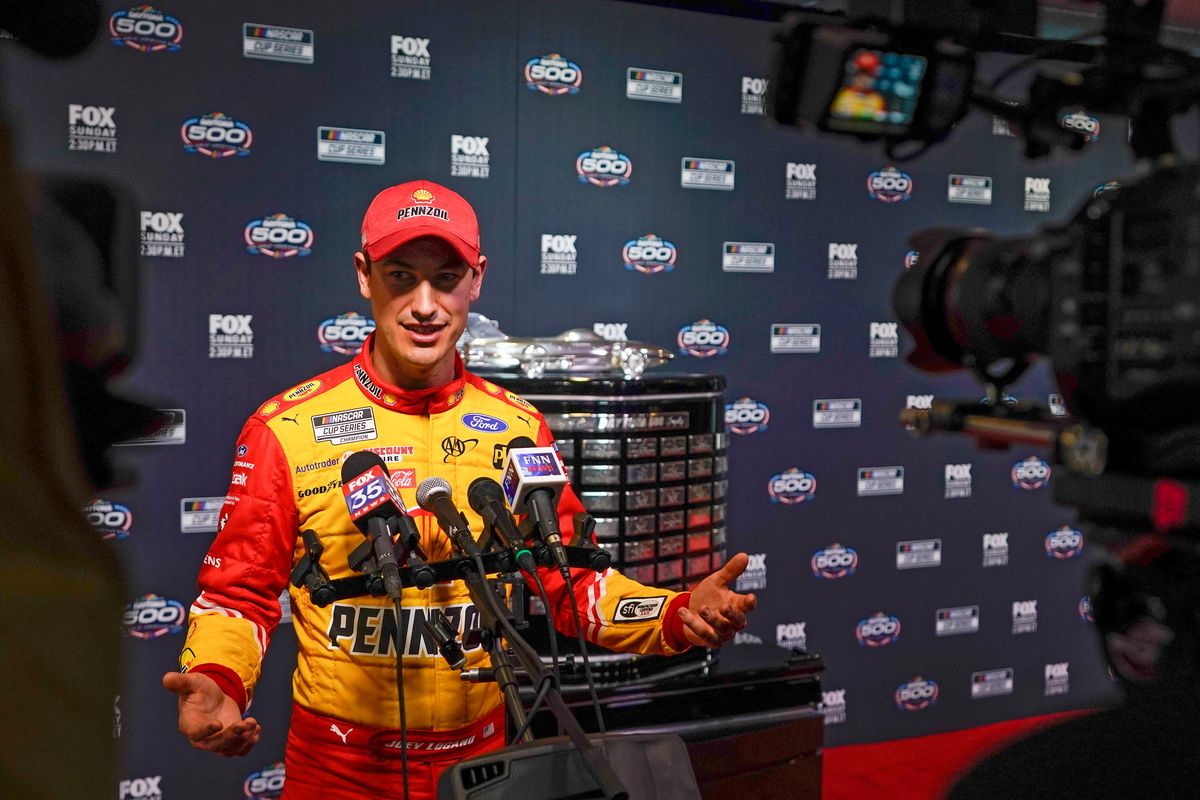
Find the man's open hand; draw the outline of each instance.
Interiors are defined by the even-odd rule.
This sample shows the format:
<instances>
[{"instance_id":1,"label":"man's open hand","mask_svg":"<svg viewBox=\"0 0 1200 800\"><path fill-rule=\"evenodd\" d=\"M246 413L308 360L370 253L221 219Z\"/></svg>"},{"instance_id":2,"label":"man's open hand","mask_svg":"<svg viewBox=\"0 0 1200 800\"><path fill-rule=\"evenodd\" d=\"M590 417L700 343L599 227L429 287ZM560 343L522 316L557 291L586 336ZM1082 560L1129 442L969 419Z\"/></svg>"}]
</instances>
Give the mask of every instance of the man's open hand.
<instances>
[{"instance_id":1,"label":"man's open hand","mask_svg":"<svg viewBox=\"0 0 1200 800\"><path fill-rule=\"evenodd\" d=\"M740 594L729 588L750 563L746 553L738 553L728 560L721 569L705 578L692 592L688 609L680 609L680 617L684 625L684 633L690 644L718 648L746 626L746 615L757 606L755 594Z\"/></svg>"},{"instance_id":2,"label":"man's open hand","mask_svg":"<svg viewBox=\"0 0 1200 800\"><path fill-rule=\"evenodd\" d=\"M224 693L212 679L200 673L188 673L168 672L163 677L163 687L179 696L179 729L188 739L193 747L227 756L245 756L260 739L261 728L258 722L250 717L243 719L236 702Z\"/></svg>"}]
</instances>

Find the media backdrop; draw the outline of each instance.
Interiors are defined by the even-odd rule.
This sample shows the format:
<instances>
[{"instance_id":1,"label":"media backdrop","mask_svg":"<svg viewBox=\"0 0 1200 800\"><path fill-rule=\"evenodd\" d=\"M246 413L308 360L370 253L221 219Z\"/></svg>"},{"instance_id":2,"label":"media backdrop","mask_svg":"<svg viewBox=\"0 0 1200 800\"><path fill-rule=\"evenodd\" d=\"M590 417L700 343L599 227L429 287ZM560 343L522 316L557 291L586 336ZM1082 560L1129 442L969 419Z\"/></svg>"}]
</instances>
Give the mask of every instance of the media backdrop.
<instances>
[{"instance_id":1,"label":"media backdrop","mask_svg":"<svg viewBox=\"0 0 1200 800\"><path fill-rule=\"evenodd\" d=\"M158 442L127 448L139 481L98 497L88 513L126 563L131 587L125 689L115 701L113 734L123 741L121 798L269 797L279 782L295 646L285 624L276 634L253 707L265 737L248 759L223 760L192 750L175 731L175 702L158 681L176 660L199 566L212 540L240 426L263 400L346 358L369 321L351 266L362 212L377 190L422 176L454 188L475 204L490 265L478 307L513 336L550 335L575 327L669 346L679 354L669 370L726 375L731 429L727 550L752 554L741 588L757 592L760 605L740 639L808 648L822 653L829 744L910 736L1100 703L1113 693L1088 616L1082 578L1097 553L1069 527L1073 514L1050 503L1045 452L982 452L950 436L918 442L898 425L897 411L941 397L978 397L982 391L964 376L932 377L908 368L889 302L892 281L913 257L905 238L932 225L983 226L1011 234L1069 216L1097 187L1129 170L1124 120L1078 113L1066 122L1094 130L1081 153L1029 164L1002 123L973 112L942 145L911 164L890 164L877 146L772 127L762 116L772 26L756 21L598 0L465 0L403 3L246 0L235 8L179 2L156 7L109 4L110 29L85 55L65 63L46 63L3 41L8 105L22 159L36 170L109 177L136 192L141 212L143 315L141 355L127 382L170 399L179 423ZM1043 369L1017 386L1021 397L1047 402L1055 389ZM64 658L87 659L63 642Z\"/></svg>"}]
</instances>

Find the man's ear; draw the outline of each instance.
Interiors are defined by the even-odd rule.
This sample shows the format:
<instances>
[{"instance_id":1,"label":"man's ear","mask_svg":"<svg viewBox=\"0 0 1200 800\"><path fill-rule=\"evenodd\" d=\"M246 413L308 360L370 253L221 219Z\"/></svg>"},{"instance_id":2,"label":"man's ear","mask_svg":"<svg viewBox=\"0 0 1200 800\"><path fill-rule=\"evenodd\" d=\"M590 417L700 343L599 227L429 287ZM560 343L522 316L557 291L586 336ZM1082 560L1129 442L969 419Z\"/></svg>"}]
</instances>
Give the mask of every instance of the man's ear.
<instances>
[{"instance_id":1,"label":"man's ear","mask_svg":"<svg viewBox=\"0 0 1200 800\"><path fill-rule=\"evenodd\" d=\"M480 254L477 268L472 270L471 281L472 279L472 287L470 295L470 301L475 302L480 297L483 276L487 266L487 257Z\"/></svg>"},{"instance_id":2,"label":"man's ear","mask_svg":"<svg viewBox=\"0 0 1200 800\"><path fill-rule=\"evenodd\" d=\"M369 301L371 299L369 283L370 267L370 263L365 254L361 251L355 253L354 258L356 273L360 294L363 298Z\"/></svg>"}]
</instances>

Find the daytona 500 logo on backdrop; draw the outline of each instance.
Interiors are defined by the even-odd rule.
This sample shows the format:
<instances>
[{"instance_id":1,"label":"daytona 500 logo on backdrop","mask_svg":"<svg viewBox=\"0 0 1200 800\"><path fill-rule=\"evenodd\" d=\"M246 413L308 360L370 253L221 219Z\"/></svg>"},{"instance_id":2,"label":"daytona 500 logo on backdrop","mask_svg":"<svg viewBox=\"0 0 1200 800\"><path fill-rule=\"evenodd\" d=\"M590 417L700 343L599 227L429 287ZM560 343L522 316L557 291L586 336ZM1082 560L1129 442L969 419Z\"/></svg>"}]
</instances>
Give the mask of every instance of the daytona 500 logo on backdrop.
<instances>
[{"instance_id":1,"label":"daytona 500 logo on backdrop","mask_svg":"<svg viewBox=\"0 0 1200 800\"><path fill-rule=\"evenodd\" d=\"M365 340L376 328L373 320L356 312L347 312L336 317L323 320L319 325L317 335L322 351L355 356L361 349Z\"/></svg>"},{"instance_id":2,"label":"daytona 500 logo on backdrop","mask_svg":"<svg viewBox=\"0 0 1200 800\"><path fill-rule=\"evenodd\" d=\"M308 224L283 213L278 213L251 221L245 226L244 237L248 254L260 254L276 258L284 258L294 256L306 256L310 254L314 238L313 230Z\"/></svg>"},{"instance_id":3,"label":"daytona 500 logo on backdrop","mask_svg":"<svg viewBox=\"0 0 1200 800\"><path fill-rule=\"evenodd\" d=\"M576 165L579 182L604 188L615 186L625 186L629 184L632 171L632 163L628 156L617 151L612 147L605 145L589 151L583 151L577 156Z\"/></svg>"},{"instance_id":4,"label":"daytona 500 logo on backdrop","mask_svg":"<svg viewBox=\"0 0 1200 800\"><path fill-rule=\"evenodd\" d=\"M1084 537L1080 531L1064 524L1059 528L1051 531L1044 536L1044 549L1048 558L1063 560L1072 558L1082 553L1084 546Z\"/></svg>"},{"instance_id":5,"label":"daytona 500 logo on backdrop","mask_svg":"<svg viewBox=\"0 0 1200 800\"><path fill-rule=\"evenodd\" d=\"M132 514L129 508L123 504L101 499L96 499L84 506L82 510L89 524L106 540L120 540L128 537L132 524Z\"/></svg>"},{"instance_id":6,"label":"daytona 500 logo on backdrop","mask_svg":"<svg viewBox=\"0 0 1200 800\"><path fill-rule=\"evenodd\" d=\"M174 52L180 49L183 33L182 25L177 18L167 15L150 5L142 5L115 12L110 18L109 27L112 43L117 46L125 46L144 53L165 52Z\"/></svg>"},{"instance_id":7,"label":"daytona 500 logo on backdrop","mask_svg":"<svg viewBox=\"0 0 1200 800\"><path fill-rule=\"evenodd\" d=\"M221 112L212 112L185 120L181 126L180 133L186 153L196 153L218 159L234 156L243 157L249 155L253 137L250 127L245 123L232 118Z\"/></svg>"},{"instance_id":8,"label":"daytona 500 logo on backdrop","mask_svg":"<svg viewBox=\"0 0 1200 800\"><path fill-rule=\"evenodd\" d=\"M872 198L890 204L908 201L911 197L913 190L913 180L909 174L898 170L893 166L889 165L883 169L871 173L867 179L868 194Z\"/></svg>"},{"instance_id":9,"label":"daytona 500 logo on backdrop","mask_svg":"<svg viewBox=\"0 0 1200 800\"><path fill-rule=\"evenodd\" d=\"M674 244L651 233L625 243L622 252L623 263L627 270L651 274L674 271L677 255L677 250Z\"/></svg>"},{"instance_id":10,"label":"daytona 500 logo on backdrop","mask_svg":"<svg viewBox=\"0 0 1200 800\"><path fill-rule=\"evenodd\" d=\"M881 612L878 612L872 616L859 621L855 628L855 635L860 646L873 647L880 647L888 645L898 640L901 630L900 620L895 615L886 615Z\"/></svg>"},{"instance_id":11,"label":"daytona 500 logo on backdrop","mask_svg":"<svg viewBox=\"0 0 1200 800\"><path fill-rule=\"evenodd\" d=\"M133 638L151 639L182 632L187 612L178 600L166 598L150 593L137 598L126 607L123 617L123 626L126 635Z\"/></svg>"},{"instance_id":12,"label":"daytona 500 logo on backdrop","mask_svg":"<svg viewBox=\"0 0 1200 800\"><path fill-rule=\"evenodd\" d=\"M810 560L810 566L814 577L826 579L837 579L855 574L858 563L858 553L854 548L842 546L836 542L824 548L815 552Z\"/></svg>"},{"instance_id":13,"label":"daytona 500 logo on backdrop","mask_svg":"<svg viewBox=\"0 0 1200 800\"><path fill-rule=\"evenodd\" d=\"M703 319L681 327L677 335L677 341L681 354L702 358L723 355L727 352L731 338L728 329L707 319Z\"/></svg>"},{"instance_id":14,"label":"daytona 500 logo on backdrop","mask_svg":"<svg viewBox=\"0 0 1200 800\"><path fill-rule=\"evenodd\" d=\"M1049 482L1052 472L1051 465L1046 461L1034 455L1030 455L1021 461L1015 463L1010 472L1013 487L1025 490L1036 490L1045 487Z\"/></svg>"},{"instance_id":15,"label":"daytona 500 logo on backdrop","mask_svg":"<svg viewBox=\"0 0 1200 800\"><path fill-rule=\"evenodd\" d=\"M748 397L743 397L725 405L725 420L728 430L732 433L740 435L746 435L767 431L770 418L770 411L767 404Z\"/></svg>"},{"instance_id":16,"label":"daytona 500 logo on backdrop","mask_svg":"<svg viewBox=\"0 0 1200 800\"><path fill-rule=\"evenodd\" d=\"M285 765L281 762L276 762L252 773L246 777L243 784L244 800L277 800L282 794L285 778ZM348 729L345 733L349 733Z\"/></svg>"},{"instance_id":17,"label":"daytona 500 logo on backdrop","mask_svg":"<svg viewBox=\"0 0 1200 800\"><path fill-rule=\"evenodd\" d=\"M939 686L936 681L918 676L897 687L894 697L898 709L909 711L919 711L937 703L940 692Z\"/></svg>"},{"instance_id":18,"label":"daytona 500 logo on backdrop","mask_svg":"<svg viewBox=\"0 0 1200 800\"><path fill-rule=\"evenodd\" d=\"M771 477L768 483L768 493L772 502L791 505L807 502L814 498L817 485L816 477L811 474L794 467Z\"/></svg>"},{"instance_id":19,"label":"daytona 500 logo on backdrop","mask_svg":"<svg viewBox=\"0 0 1200 800\"><path fill-rule=\"evenodd\" d=\"M556 53L552 53L547 55L530 59L525 65L523 73L526 86L529 90L555 96L567 94L573 95L579 93L582 80L582 71L577 64Z\"/></svg>"}]
</instances>

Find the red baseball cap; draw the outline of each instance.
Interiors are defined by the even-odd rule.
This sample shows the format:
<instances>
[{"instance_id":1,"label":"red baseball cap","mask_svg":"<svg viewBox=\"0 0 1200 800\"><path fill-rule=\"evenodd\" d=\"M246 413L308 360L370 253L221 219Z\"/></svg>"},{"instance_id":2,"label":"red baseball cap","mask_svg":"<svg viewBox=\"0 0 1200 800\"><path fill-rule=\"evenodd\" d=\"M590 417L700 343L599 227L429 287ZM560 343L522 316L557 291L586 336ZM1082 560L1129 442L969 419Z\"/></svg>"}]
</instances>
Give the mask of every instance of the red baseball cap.
<instances>
[{"instance_id":1,"label":"red baseball cap","mask_svg":"<svg viewBox=\"0 0 1200 800\"><path fill-rule=\"evenodd\" d=\"M426 236L439 237L454 247L470 267L477 268L480 254L480 241L476 214L468 202L456 192L428 180L417 180L389 187L375 196L367 210L362 223L361 236L363 250L370 259L377 260L409 241Z\"/></svg>"}]
</instances>

